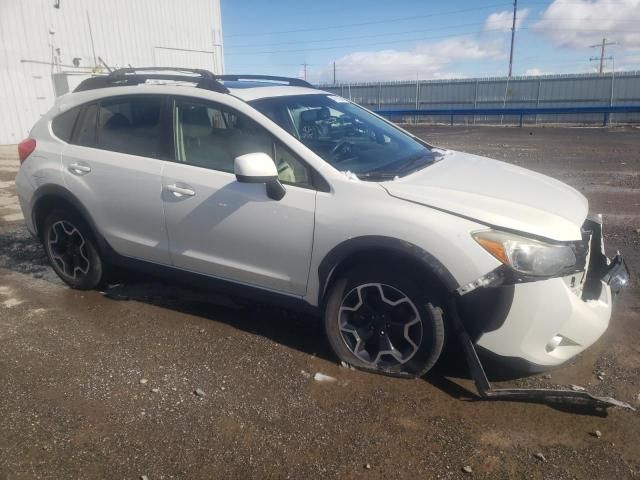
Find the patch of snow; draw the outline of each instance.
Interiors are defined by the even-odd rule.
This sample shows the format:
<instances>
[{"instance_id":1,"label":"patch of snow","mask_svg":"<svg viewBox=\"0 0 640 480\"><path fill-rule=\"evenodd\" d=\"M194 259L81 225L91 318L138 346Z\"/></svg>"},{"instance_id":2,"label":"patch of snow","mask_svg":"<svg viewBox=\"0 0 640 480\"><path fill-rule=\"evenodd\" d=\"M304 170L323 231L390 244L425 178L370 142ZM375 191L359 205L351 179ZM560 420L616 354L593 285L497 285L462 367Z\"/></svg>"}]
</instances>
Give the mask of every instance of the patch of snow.
<instances>
[{"instance_id":1,"label":"patch of snow","mask_svg":"<svg viewBox=\"0 0 640 480\"><path fill-rule=\"evenodd\" d=\"M336 378L317 372L314 376L314 380L318 382L328 382L326 383L336 382L337 380Z\"/></svg>"},{"instance_id":2,"label":"patch of snow","mask_svg":"<svg viewBox=\"0 0 640 480\"><path fill-rule=\"evenodd\" d=\"M3 306L7 308L11 308L18 305L22 304L24 302L21 300L19 300L15 298L11 298L7 300L6 300L3 302L2 303Z\"/></svg>"}]
</instances>

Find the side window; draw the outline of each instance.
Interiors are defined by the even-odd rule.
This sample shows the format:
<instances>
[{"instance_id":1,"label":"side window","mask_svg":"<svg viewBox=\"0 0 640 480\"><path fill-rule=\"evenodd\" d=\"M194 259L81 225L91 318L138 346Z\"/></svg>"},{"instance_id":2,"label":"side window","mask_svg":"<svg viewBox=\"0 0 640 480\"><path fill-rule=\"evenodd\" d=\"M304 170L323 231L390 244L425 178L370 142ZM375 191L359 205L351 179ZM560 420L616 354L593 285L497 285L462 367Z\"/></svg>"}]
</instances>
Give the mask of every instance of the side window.
<instances>
[{"instance_id":1,"label":"side window","mask_svg":"<svg viewBox=\"0 0 640 480\"><path fill-rule=\"evenodd\" d=\"M174 130L177 161L196 166L232 173L234 169L234 159L242 154L261 152L268 154L275 162L278 169L280 180L284 183L310 186L310 175L307 167L285 147L275 140L269 132L258 124L244 115L222 106L185 100L176 100L174 112Z\"/></svg>"},{"instance_id":2,"label":"side window","mask_svg":"<svg viewBox=\"0 0 640 480\"><path fill-rule=\"evenodd\" d=\"M273 158L273 144L270 134L256 123L244 116L220 106L188 101L178 100L175 105L174 118L174 129L177 161L192 165L227 172L234 173L234 159L238 156L248 153L263 152Z\"/></svg>"},{"instance_id":3,"label":"side window","mask_svg":"<svg viewBox=\"0 0 640 480\"><path fill-rule=\"evenodd\" d=\"M55 117L52 122L52 129L54 134L60 139L66 142L70 142L74 126L79 113L82 107L75 107Z\"/></svg>"},{"instance_id":4,"label":"side window","mask_svg":"<svg viewBox=\"0 0 640 480\"><path fill-rule=\"evenodd\" d=\"M97 140L98 148L134 155L158 158L164 157L164 144L161 133L161 114L163 97L140 97L124 98L104 101L100 103L98 119L98 136Z\"/></svg>"},{"instance_id":5,"label":"side window","mask_svg":"<svg viewBox=\"0 0 640 480\"><path fill-rule=\"evenodd\" d=\"M77 121L77 124L74 130L71 143L82 146L95 147L96 137L97 114L98 110L96 103L89 105L85 105L82 109Z\"/></svg>"},{"instance_id":6,"label":"side window","mask_svg":"<svg viewBox=\"0 0 640 480\"><path fill-rule=\"evenodd\" d=\"M312 187L309 169L298 157L280 142L277 140L275 147L276 156L275 157L279 180L283 183L296 185L306 187Z\"/></svg>"}]
</instances>

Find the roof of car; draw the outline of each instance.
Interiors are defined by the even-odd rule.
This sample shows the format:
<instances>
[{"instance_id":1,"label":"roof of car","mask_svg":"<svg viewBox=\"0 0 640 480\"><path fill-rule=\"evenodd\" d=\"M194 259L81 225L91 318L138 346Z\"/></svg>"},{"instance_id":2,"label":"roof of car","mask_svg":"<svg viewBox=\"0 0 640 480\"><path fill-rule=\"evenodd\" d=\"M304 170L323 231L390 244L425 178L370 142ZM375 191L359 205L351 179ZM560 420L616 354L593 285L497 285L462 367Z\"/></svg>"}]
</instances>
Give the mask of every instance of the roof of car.
<instances>
[{"instance_id":1,"label":"roof of car","mask_svg":"<svg viewBox=\"0 0 640 480\"><path fill-rule=\"evenodd\" d=\"M269 98L285 96L323 94L329 94L329 92L306 87L275 85L266 86L244 87L237 88L226 84L231 94L247 102L254 100L265 98Z\"/></svg>"}]
</instances>

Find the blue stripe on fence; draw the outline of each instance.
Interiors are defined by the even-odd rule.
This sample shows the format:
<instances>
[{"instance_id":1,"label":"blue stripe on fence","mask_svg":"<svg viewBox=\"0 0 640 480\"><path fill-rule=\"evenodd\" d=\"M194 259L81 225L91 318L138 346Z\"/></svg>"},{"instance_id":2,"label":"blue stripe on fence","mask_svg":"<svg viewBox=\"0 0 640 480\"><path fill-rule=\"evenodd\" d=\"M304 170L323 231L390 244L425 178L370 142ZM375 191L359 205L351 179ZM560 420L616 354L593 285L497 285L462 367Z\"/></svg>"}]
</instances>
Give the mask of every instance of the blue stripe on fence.
<instances>
[{"instance_id":1,"label":"blue stripe on fence","mask_svg":"<svg viewBox=\"0 0 640 480\"><path fill-rule=\"evenodd\" d=\"M604 125L608 124L610 114L619 113L640 113L640 105L633 105L631 106L603 106L581 107L549 107L527 108L490 108L468 109L413 109L391 110L375 110L377 114L387 117L394 116L449 116L452 125L455 116L519 116L521 127L525 115L547 115L552 114L556 115L571 114L604 114L603 123Z\"/></svg>"}]
</instances>

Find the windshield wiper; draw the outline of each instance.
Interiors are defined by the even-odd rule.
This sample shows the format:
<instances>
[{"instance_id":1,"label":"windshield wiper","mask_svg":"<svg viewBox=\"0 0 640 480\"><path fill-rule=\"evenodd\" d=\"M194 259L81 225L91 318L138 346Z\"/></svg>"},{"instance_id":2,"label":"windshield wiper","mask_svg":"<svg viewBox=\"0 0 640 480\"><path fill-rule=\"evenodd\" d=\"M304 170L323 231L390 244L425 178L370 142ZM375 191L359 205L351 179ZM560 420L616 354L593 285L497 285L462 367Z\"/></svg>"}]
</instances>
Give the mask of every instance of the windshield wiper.
<instances>
[{"instance_id":1,"label":"windshield wiper","mask_svg":"<svg viewBox=\"0 0 640 480\"><path fill-rule=\"evenodd\" d=\"M377 174L387 175L387 174L391 176L391 178L404 176L414 172L434 163L433 155L429 152L428 154L421 154L414 156L382 166L368 172L377 176ZM387 170L391 164L395 166L399 164L401 168L395 168L392 170ZM423 162L420 161L425 159L429 159L427 161Z\"/></svg>"},{"instance_id":2,"label":"windshield wiper","mask_svg":"<svg viewBox=\"0 0 640 480\"><path fill-rule=\"evenodd\" d=\"M365 173L356 173L357 177L361 179L380 180L389 180L394 179L399 176L400 176L400 172L384 172L372 171Z\"/></svg>"},{"instance_id":3,"label":"windshield wiper","mask_svg":"<svg viewBox=\"0 0 640 480\"><path fill-rule=\"evenodd\" d=\"M399 171L405 174L411 173L412 171L420 169L429 165L433 163L434 159L433 154L429 155L421 155L407 161L402 167ZM430 160L420 164L419 164L421 160L426 158Z\"/></svg>"},{"instance_id":4,"label":"windshield wiper","mask_svg":"<svg viewBox=\"0 0 640 480\"><path fill-rule=\"evenodd\" d=\"M433 163L433 157L429 157L429 155L421 155L410 159L399 169L389 171L381 170L373 170L369 172L356 174L360 179L379 180L387 180L408 175L425 167ZM422 163L418 162L425 158L429 158L432 160Z\"/></svg>"}]
</instances>

